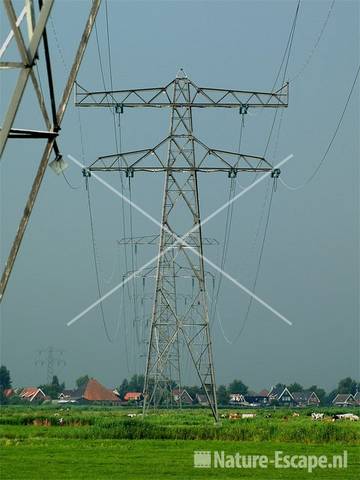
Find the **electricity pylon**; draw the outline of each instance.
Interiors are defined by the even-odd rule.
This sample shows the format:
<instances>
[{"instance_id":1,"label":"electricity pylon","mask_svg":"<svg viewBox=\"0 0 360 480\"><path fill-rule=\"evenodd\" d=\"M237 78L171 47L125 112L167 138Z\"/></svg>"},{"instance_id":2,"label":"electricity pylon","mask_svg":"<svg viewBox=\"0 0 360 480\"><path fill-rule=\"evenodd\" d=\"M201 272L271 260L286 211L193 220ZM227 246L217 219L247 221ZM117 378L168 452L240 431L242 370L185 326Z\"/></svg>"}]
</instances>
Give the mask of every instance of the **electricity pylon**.
<instances>
[{"instance_id":1,"label":"electricity pylon","mask_svg":"<svg viewBox=\"0 0 360 480\"><path fill-rule=\"evenodd\" d=\"M60 366L65 366L66 364L65 359L64 361L63 355L64 351L56 349L50 345L48 348L44 349L38 351L38 358L35 363L37 365L46 366L46 370L47 384L49 384L52 382L55 370L55 365Z\"/></svg>"},{"instance_id":2,"label":"electricity pylon","mask_svg":"<svg viewBox=\"0 0 360 480\"><path fill-rule=\"evenodd\" d=\"M3 2L11 29L4 43L0 48L0 69L19 69L18 78L0 129L0 160L8 140L12 138L25 140L29 139L46 141L43 151L21 219L0 279L0 303L3 297L19 250L52 153L55 153L55 160L50 164L58 175L65 168L66 164L62 158L58 144L59 132L70 97L89 39L100 6L101 0L92 0L91 7L73 63L65 85L61 99L57 108L56 103L53 80L50 51L47 38L46 27L54 0L39 1L39 7L38 18L35 17L35 0L24 0L24 7L21 13L17 16L12 0L7 0ZM39 106L46 128L41 130L12 128L26 88L29 77L31 79ZM50 113L39 81L35 73L35 67L40 57L39 51L41 40L43 41L45 61L50 100ZM7 50L14 53L10 46L14 37L18 51L17 61L2 61L3 56L6 56ZM28 41L23 35L21 24L26 17Z\"/></svg>"},{"instance_id":3,"label":"electricity pylon","mask_svg":"<svg viewBox=\"0 0 360 480\"><path fill-rule=\"evenodd\" d=\"M165 172L162 214L162 228L160 234L155 291L147 356L144 391L144 412L147 406L170 400L172 388L181 386L181 365L180 356L184 347L191 360L214 417L218 420L215 377L206 293L200 213L198 179L198 172L227 172L229 177L235 177L238 172L265 172L273 170L271 164L264 158L210 148L194 136L192 113L193 108L219 107L226 108L238 108L243 115L250 108L288 107L288 87L287 83L279 91L268 93L197 87L181 69L176 78L165 87L113 91L89 92L77 84L76 105L82 107L109 107L122 114L125 108L148 107L171 108L170 134L153 148L100 157L88 167L84 175L91 175L91 171L121 171L131 178L137 172ZM175 273L175 263L191 269L196 280L191 303L180 310L177 300L177 293L182 286ZM189 248L176 240L184 235Z\"/></svg>"}]
</instances>

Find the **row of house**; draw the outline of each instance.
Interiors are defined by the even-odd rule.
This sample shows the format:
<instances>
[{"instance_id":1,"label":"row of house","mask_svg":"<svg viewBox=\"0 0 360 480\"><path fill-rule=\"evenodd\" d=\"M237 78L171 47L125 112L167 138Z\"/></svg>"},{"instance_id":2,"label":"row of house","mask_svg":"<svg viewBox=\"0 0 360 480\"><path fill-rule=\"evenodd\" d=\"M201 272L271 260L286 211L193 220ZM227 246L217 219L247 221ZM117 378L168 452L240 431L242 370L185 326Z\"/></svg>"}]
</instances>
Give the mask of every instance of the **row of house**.
<instances>
[{"instance_id":1,"label":"row of house","mask_svg":"<svg viewBox=\"0 0 360 480\"><path fill-rule=\"evenodd\" d=\"M50 400L50 397L46 396L44 392L40 388L36 387L28 387L21 389L15 389L11 388L5 389L3 393L5 398L9 399L16 395L22 400L31 402L35 403L41 401Z\"/></svg>"},{"instance_id":2,"label":"row of house","mask_svg":"<svg viewBox=\"0 0 360 480\"><path fill-rule=\"evenodd\" d=\"M255 407L275 405L284 406L298 406L300 407L311 406L315 407L321 404L316 392L310 390L297 392L290 392L287 387L272 387L269 391L265 389L258 393L249 391L247 394L235 393L230 394L229 404L233 406ZM61 391L58 400L59 403L105 403L109 405L117 405L133 403L140 405L143 399L143 394L140 392L126 392L122 400L118 391L108 389L101 384L96 379L91 378L83 385L77 389ZM17 391L13 389L6 389L4 392L5 397L10 398L14 395L25 401L35 403L46 400L50 400L40 388L34 387L28 387ZM188 393L186 389L175 389L171 391L174 404L191 405L195 403L201 406L208 406L207 396L204 394L196 394L194 398ZM354 395L350 394L338 394L331 403L338 407L356 406L360 406L360 391Z\"/></svg>"},{"instance_id":3,"label":"row of house","mask_svg":"<svg viewBox=\"0 0 360 480\"><path fill-rule=\"evenodd\" d=\"M288 406L297 406L301 407L310 406L320 406L320 400L315 391L305 390L291 393L287 387L272 387L270 391L264 390L257 394L252 391L245 395L239 394L230 394L230 404L234 405L251 406L267 406L271 405ZM354 406L360 406L360 392L358 392L354 395L350 394L338 394L333 400L331 405L341 407Z\"/></svg>"},{"instance_id":4,"label":"row of house","mask_svg":"<svg viewBox=\"0 0 360 480\"><path fill-rule=\"evenodd\" d=\"M250 391L247 394L235 393L230 394L229 404L233 406L256 407L275 405L284 406L298 406L300 407L311 406L315 407L320 405L320 400L315 391L306 390L297 392L290 392L287 387L272 387L269 391L265 389L258 393ZM197 403L201 405L207 405L207 399L205 395L197 394L194 400L185 389L179 390L173 390L173 396L176 403L181 401L182 404L188 404ZM360 391L354 395L350 394L338 394L334 399L332 404L339 407L354 406L360 406Z\"/></svg>"}]
</instances>

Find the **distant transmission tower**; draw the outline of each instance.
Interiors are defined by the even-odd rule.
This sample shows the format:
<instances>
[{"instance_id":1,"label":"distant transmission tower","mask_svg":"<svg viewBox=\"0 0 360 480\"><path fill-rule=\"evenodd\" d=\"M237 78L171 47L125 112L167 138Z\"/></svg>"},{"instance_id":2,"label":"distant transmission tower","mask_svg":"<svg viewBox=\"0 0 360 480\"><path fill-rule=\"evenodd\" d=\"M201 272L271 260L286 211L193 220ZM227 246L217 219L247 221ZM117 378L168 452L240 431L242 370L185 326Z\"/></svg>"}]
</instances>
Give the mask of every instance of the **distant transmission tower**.
<instances>
[{"instance_id":1,"label":"distant transmission tower","mask_svg":"<svg viewBox=\"0 0 360 480\"><path fill-rule=\"evenodd\" d=\"M269 172L274 168L264 158L210 148L194 136L192 113L193 108L237 108L243 115L251 108L288 107L288 84L284 85L280 90L272 93L243 91L198 87L180 70L176 78L164 87L112 91L90 92L77 85L76 96L76 105L82 107L100 107L111 108L121 114L125 108L148 107L171 108L170 134L153 148L99 157L83 174L89 176L91 171L121 171L131 178L138 172L165 172L162 217L162 227L159 242L159 257L156 274L156 283L147 356L144 391L144 411L151 405L155 406L162 402L168 402L173 388L181 386L181 357L186 354L190 358L214 417L218 420L215 377L207 304L204 265L201 256L203 252L198 185L198 173L226 172L231 179L239 172ZM176 264L191 270L196 281L192 289L192 301L185 306L180 307L176 296L184 287L184 279L178 277L175 272ZM195 249L197 254L175 240L185 235L191 230L191 234L186 237L185 242Z\"/></svg>"},{"instance_id":2,"label":"distant transmission tower","mask_svg":"<svg viewBox=\"0 0 360 480\"><path fill-rule=\"evenodd\" d=\"M63 355L64 351L56 349L50 346L45 349L38 350L38 357L35 363L37 365L46 366L46 372L47 384L51 384L54 374L55 376L55 366L65 366L66 364L65 359L64 361Z\"/></svg>"}]
</instances>

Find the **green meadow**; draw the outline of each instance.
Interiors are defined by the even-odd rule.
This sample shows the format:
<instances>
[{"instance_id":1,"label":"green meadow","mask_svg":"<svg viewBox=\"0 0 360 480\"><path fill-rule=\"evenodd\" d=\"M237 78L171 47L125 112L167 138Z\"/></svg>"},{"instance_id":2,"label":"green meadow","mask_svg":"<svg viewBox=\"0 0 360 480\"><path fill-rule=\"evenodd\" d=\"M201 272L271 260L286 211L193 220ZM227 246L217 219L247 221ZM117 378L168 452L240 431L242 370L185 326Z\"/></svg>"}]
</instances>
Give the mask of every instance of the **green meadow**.
<instances>
[{"instance_id":1,"label":"green meadow","mask_svg":"<svg viewBox=\"0 0 360 480\"><path fill-rule=\"evenodd\" d=\"M311 410L298 410L299 416L292 416L292 410L256 410L256 418L237 420L221 419L221 424L215 425L209 411L201 409L183 410L162 410L151 412L144 418L138 415L141 410L120 408L83 407L63 408L44 407L30 408L14 406L1 408L0 421L1 465L1 479L101 479L105 478L126 479L160 479L225 478L292 479L318 477L326 479L357 479L360 471L360 422L341 421L331 422L332 409L324 410L328 418L323 421L313 421L310 416ZM345 449L348 453L348 468L317 469L310 473L300 468L275 469L272 464L265 468L193 468L193 451L223 451L226 455L238 453L242 455L267 455L273 459L275 450L290 455L341 455ZM128 413L137 413L135 418L128 417ZM220 411L226 415L229 411Z\"/></svg>"}]
</instances>

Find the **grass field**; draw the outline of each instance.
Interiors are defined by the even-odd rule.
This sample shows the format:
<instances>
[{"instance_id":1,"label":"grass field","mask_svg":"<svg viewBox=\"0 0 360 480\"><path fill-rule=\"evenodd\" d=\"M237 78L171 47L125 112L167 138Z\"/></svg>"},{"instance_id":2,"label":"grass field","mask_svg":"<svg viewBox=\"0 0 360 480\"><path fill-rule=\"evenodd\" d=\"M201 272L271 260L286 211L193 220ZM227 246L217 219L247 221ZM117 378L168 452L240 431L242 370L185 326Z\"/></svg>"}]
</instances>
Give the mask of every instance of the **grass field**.
<instances>
[{"instance_id":1,"label":"grass field","mask_svg":"<svg viewBox=\"0 0 360 480\"><path fill-rule=\"evenodd\" d=\"M360 422L313 422L309 416L310 411L300 410L300 417L292 417L289 410L271 411L271 418L266 418L270 410L257 411L256 419L230 421L224 418L220 426L216 426L207 410L171 411L154 412L145 418L129 418L127 409L76 408L60 410L52 408L27 408L14 406L2 408L0 420L1 479L106 479L165 479L220 478L295 479L317 477L325 479L354 479L359 477L360 467ZM193 468L193 454L195 450L208 451L223 451L227 454L256 455L267 455L272 459L276 450L291 455L339 455L348 450L348 469L315 469L311 474L305 469L276 469L271 464L267 469ZM58 425L60 416L64 422L63 426Z\"/></svg>"}]
</instances>

